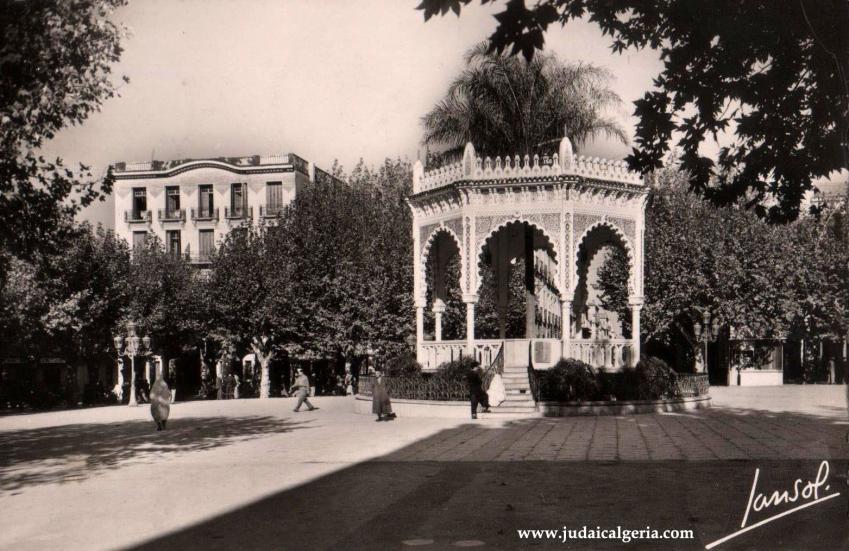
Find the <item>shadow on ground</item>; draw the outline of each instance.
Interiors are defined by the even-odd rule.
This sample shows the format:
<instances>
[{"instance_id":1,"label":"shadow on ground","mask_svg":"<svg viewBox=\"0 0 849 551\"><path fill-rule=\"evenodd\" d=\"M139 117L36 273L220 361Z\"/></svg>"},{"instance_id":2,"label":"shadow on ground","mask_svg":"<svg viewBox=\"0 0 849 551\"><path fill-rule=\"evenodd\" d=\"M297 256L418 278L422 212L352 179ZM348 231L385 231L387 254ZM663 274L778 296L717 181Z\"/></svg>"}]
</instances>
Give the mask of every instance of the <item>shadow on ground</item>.
<instances>
[{"instance_id":1,"label":"shadow on ground","mask_svg":"<svg viewBox=\"0 0 849 551\"><path fill-rule=\"evenodd\" d=\"M179 454L225 446L240 441L294 430L304 425L273 417L251 416L247 417L223 417L181 418L170 420L167 431L157 432L151 420L141 420L106 424L100 423L65 425L41 428L0 432L0 492L15 491L28 486L82 480L106 470L115 469L133 462L144 462L159 459L164 455Z\"/></svg>"},{"instance_id":2,"label":"shadow on ground","mask_svg":"<svg viewBox=\"0 0 849 551\"><path fill-rule=\"evenodd\" d=\"M841 495L785 516L721 544L715 549L848 549L845 455L795 459L741 459L630 461L528 461L548 430L594 422L599 419L522 419L498 428L469 424L440 432L386 456L347 468L140 545L137 550L190 549L410 549L437 550L476 547L483 549L700 549L740 529L753 483L754 469L759 469L758 491L793 490L795 480L814 480L824 459L831 469L818 497L841 491ZM711 411L706 422L738 427L747 416L769 417L767 427L790 427L785 439L821 427L811 438L822 443L822 453L837 452L846 427L833 424L835 420L799 414L736 410L720 415ZM622 529L693 530L693 539L608 540L563 538L563 528ZM747 527L803 503L799 501L750 513ZM558 529L555 539L520 539L518 529ZM705 422L696 414L663 417L691 423ZM762 429L763 444L776 436L767 429ZM462 446L481 442L463 455ZM670 439L687 438L677 432ZM435 460L422 460L429 452Z\"/></svg>"}]
</instances>

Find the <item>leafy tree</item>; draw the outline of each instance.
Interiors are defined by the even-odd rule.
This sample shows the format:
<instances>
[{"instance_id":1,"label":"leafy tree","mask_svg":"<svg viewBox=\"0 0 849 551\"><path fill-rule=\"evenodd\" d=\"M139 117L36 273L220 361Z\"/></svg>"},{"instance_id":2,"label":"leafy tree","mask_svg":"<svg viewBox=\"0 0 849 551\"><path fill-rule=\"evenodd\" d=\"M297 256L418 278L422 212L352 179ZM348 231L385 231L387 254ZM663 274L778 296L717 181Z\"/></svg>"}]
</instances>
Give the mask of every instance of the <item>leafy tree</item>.
<instances>
[{"instance_id":1,"label":"leafy tree","mask_svg":"<svg viewBox=\"0 0 849 551\"><path fill-rule=\"evenodd\" d=\"M8 276L0 292L0 332L5 337L0 344L0 352L4 355L17 354L37 365L44 355L59 356L72 366L83 365L101 361L111 361L114 356L111 350L112 336L118 326L128 299L129 254L125 242L99 227L94 231L87 223L67 230L74 236L65 252L48 255L42 251L31 260L13 257L9 264Z\"/></svg>"},{"instance_id":2,"label":"leafy tree","mask_svg":"<svg viewBox=\"0 0 849 551\"><path fill-rule=\"evenodd\" d=\"M611 76L605 69L586 63L563 64L554 54L539 55L528 61L514 57L488 52L486 44L479 44L470 50L465 57L466 67L452 82L445 97L423 119L425 130L424 143L442 145L459 152L467 142L472 142L480 153L487 155L530 154L554 148L562 137L564 126L573 141L579 143L602 134L627 142L624 130L612 119L604 116L605 109L619 105L620 99L608 86Z\"/></svg>"},{"instance_id":3,"label":"leafy tree","mask_svg":"<svg viewBox=\"0 0 849 551\"><path fill-rule=\"evenodd\" d=\"M646 302L642 312L642 336L646 342L665 346L682 345L696 352L698 345L692 328L705 311L718 320L725 332L731 327L751 336L779 339L792 335L809 338L842 338L846 333L849 316L849 258L844 217L839 211L826 219L807 217L788 225L770 225L757 218L754 213L741 208L712 206L688 190L685 174L674 169L665 169L656 176L657 186L651 190L646 216L645 285ZM610 255L600 270L598 286L604 307L620 313L620 319L627 320L627 297L624 293L623 277L627 277L628 264L624 255Z\"/></svg>"},{"instance_id":4,"label":"leafy tree","mask_svg":"<svg viewBox=\"0 0 849 551\"><path fill-rule=\"evenodd\" d=\"M506 338L524 338L526 329L525 281L524 283L525 271L524 258L517 258L515 263L510 265L507 284L507 298L505 328ZM475 338L500 338L499 315L497 301L497 291L494 270L488 265L483 271L478 304L475 311Z\"/></svg>"},{"instance_id":5,"label":"leafy tree","mask_svg":"<svg viewBox=\"0 0 849 551\"><path fill-rule=\"evenodd\" d=\"M41 278L37 263L11 256L7 263L7 275L3 283L0 299L2 337L0 349L6 357L16 353L37 366L43 352L50 353L51 345L48 339L49 333L44 321L50 310L50 298Z\"/></svg>"},{"instance_id":6,"label":"leafy tree","mask_svg":"<svg viewBox=\"0 0 849 551\"><path fill-rule=\"evenodd\" d=\"M269 398L271 385L268 365L278 351L278 344L290 328L290 316L285 315L282 300L290 284L288 280L293 270L292 257L288 253L277 232L269 232L267 228L257 228L250 226L231 230L213 255L212 267L205 283L205 298L212 322L209 326L201 347L202 357L207 366L235 347L249 348L254 354L260 367L260 398Z\"/></svg>"},{"instance_id":7,"label":"leafy tree","mask_svg":"<svg viewBox=\"0 0 849 551\"><path fill-rule=\"evenodd\" d=\"M3 77L0 81L0 249L15 255L31 256L37 250L59 251L70 236L67 221L84 206L110 192L113 179L95 177L88 166L81 165L76 172L65 166L61 159L47 161L37 151L63 127L80 124L106 100L116 94L118 88L111 78L111 65L119 60L122 50L120 42L125 35L125 29L109 19L116 8L125 4L125 0L50 0L27 2L4 0L0 12L0 73Z\"/></svg>"},{"instance_id":8,"label":"leafy tree","mask_svg":"<svg viewBox=\"0 0 849 551\"><path fill-rule=\"evenodd\" d=\"M194 347L198 339L202 306L197 290L201 273L193 267L185 257L166 252L159 238L153 235L147 238L143 246L133 251L128 287L129 300L124 311L125 320L138 323L140 333L151 337L154 350L162 355L166 366L168 359L179 356L182 352Z\"/></svg>"},{"instance_id":9,"label":"leafy tree","mask_svg":"<svg viewBox=\"0 0 849 551\"><path fill-rule=\"evenodd\" d=\"M112 337L121 330L120 323L129 300L130 256L126 242L99 226L95 229L84 223L79 228L69 248L64 253L55 255L45 267L45 285L52 299L50 310L45 321L61 356L72 365L101 361L113 362Z\"/></svg>"},{"instance_id":10,"label":"leafy tree","mask_svg":"<svg viewBox=\"0 0 849 551\"><path fill-rule=\"evenodd\" d=\"M839 340L848 336L849 328L849 227L847 215L846 202L826 211L822 217L807 217L796 223L786 242L785 251L790 263L788 274L792 274L796 302L800 305L800 317L795 328L797 332L809 338Z\"/></svg>"},{"instance_id":11,"label":"leafy tree","mask_svg":"<svg viewBox=\"0 0 849 551\"><path fill-rule=\"evenodd\" d=\"M490 39L493 52L522 52L527 60L543 47L545 30L554 22L565 25L571 20L587 16L612 38L613 52L649 47L659 52L664 68L654 81L656 86L636 102L637 145L629 159L631 166L647 174L661 166L674 138L682 152L681 165L691 176L691 188L719 204L734 204L741 199L761 216L776 220L795 220L804 193L812 187L812 180L849 166L849 22L849 4L843 0L760 1L720 0L709 2L645 2L637 0L541 0L528 7L523 0L507 0L504 11L496 15L497 27ZM423 0L419 7L426 19L452 10L457 13L472 0ZM722 147L716 162L700 153L701 144L723 132L733 132L732 144Z\"/></svg>"},{"instance_id":12,"label":"leafy tree","mask_svg":"<svg viewBox=\"0 0 849 551\"><path fill-rule=\"evenodd\" d=\"M286 349L293 355L328 358L348 357L362 353L369 345L384 353L397 354L411 331L412 311L412 275L406 261L412 256L411 217L406 201L411 180L411 168L408 162L387 160L379 170L373 171L360 164L345 182L336 180L306 186L295 199L289 212L279 225L280 237L287 245L294 271L286 287L286 313L291 318L292 332L285 340Z\"/></svg>"},{"instance_id":13,"label":"leafy tree","mask_svg":"<svg viewBox=\"0 0 849 551\"><path fill-rule=\"evenodd\" d=\"M631 311L628 302L629 295L628 286L630 271L627 254L623 248L618 246L606 247L604 260L598 271L598 281L594 286L596 290L601 292L601 302L604 309L616 313L621 326L622 335L627 336L631 334Z\"/></svg>"},{"instance_id":14,"label":"leafy tree","mask_svg":"<svg viewBox=\"0 0 849 551\"><path fill-rule=\"evenodd\" d=\"M445 305L445 310L442 315L442 340L459 340L465 338L466 330L466 306L462 299L463 294L460 281L461 275L461 262L459 252L449 257L444 267ZM435 262L435 255L432 254L428 259L426 267L425 279L427 283L426 301L428 306L425 312L425 317L424 321L426 330L435 331L435 319L432 309L434 300L433 293L435 286L434 278ZM476 312L476 325L478 317Z\"/></svg>"}]
</instances>

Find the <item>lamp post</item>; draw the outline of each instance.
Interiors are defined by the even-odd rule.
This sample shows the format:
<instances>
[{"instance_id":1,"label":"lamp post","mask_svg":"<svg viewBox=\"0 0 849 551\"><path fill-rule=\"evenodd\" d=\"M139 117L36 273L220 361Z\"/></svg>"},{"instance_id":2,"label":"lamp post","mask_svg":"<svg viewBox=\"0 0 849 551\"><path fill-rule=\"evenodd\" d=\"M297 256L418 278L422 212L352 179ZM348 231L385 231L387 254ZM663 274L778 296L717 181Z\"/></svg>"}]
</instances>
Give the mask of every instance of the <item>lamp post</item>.
<instances>
[{"instance_id":1,"label":"lamp post","mask_svg":"<svg viewBox=\"0 0 849 551\"><path fill-rule=\"evenodd\" d=\"M694 333L697 341L701 341L703 344L702 367L702 372L707 372L708 348L708 343L713 341L718 337L719 327L719 321L715 316L711 321L711 316L706 312L702 312L702 324L697 320L694 324Z\"/></svg>"},{"instance_id":2,"label":"lamp post","mask_svg":"<svg viewBox=\"0 0 849 551\"><path fill-rule=\"evenodd\" d=\"M136 355L148 355L151 351L151 340L148 335L140 339L136 333L137 325L133 322L127 323L127 334L126 338L120 335L114 336L114 342L119 358L125 354L129 356L131 360L131 372L129 406L137 406L136 389L135 359Z\"/></svg>"}]
</instances>

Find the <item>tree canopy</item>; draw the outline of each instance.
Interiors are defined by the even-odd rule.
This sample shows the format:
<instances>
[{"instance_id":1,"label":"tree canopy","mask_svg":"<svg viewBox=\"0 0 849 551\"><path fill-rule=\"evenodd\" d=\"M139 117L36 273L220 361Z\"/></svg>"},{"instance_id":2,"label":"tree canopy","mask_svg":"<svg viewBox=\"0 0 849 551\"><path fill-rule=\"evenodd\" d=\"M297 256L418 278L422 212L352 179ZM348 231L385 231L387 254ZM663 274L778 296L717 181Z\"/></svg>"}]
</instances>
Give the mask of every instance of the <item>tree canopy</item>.
<instances>
[{"instance_id":1,"label":"tree canopy","mask_svg":"<svg viewBox=\"0 0 849 551\"><path fill-rule=\"evenodd\" d=\"M655 87L635 103L637 117L636 146L628 159L632 167L646 174L660 167L674 140L681 151L681 165L691 176L691 188L719 204L732 204L742 200L760 216L777 222L796 219L804 193L812 188L814 180L849 166L849 32L849 4L843 0L800 0L644 2L637 0L541 0L528 7L523 0L507 0L503 11L496 15L497 26L489 41L493 52L522 53L529 61L544 44L544 34L551 24L587 17L611 37L613 52L649 47L659 52L664 68L654 81ZM459 15L462 7L473 0L423 0L418 7L427 19L450 10ZM715 160L703 154L703 144L718 137L723 144ZM729 145L722 142L724 132L731 137Z\"/></svg>"},{"instance_id":2,"label":"tree canopy","mask_svg":"<svg viewBox=\"0 0 849 551\"><path fill-rule=\"evenodd\" d=\"M329 177L304 185L281 218L264 228L243 228L230 233L216 252L207 285L212 316L211 337L254 352L262 368L262 395L267 397L268 362L278 354L296 358L329 359L362 356L369 347L380 354L393 355L407 347L406 339L412 331L412 274L407 263L412 251L410 211L405 201L410 191L411 167L408 162L388 160L376 171L359 164L349 176L337 171L342 178Z\"/></svg>"},{"instance_id":3,"label":"tree canopy","mask_svg":"<svg viewBox=\"0 0 849 551\"><path fill-rule=\"evenodd\" d=\"M537 55L530 61L487 51L486 43L482 43L471 49L465 56L466 66L452 82L445 96L423 119L425 130L424 143L446 147L453 151L460 151L467 142L472 142L478 151L484 155L531 154L546 149L554 149L562 137L565 126L573 143L581 143L589 138L605 135L627 143L625 133L615 120L606 115L606 110L618 106L622 101L608 86L611 76L605 69L586 63L563 63L553 54Z\"/></svg>"},{"instance_id":4,"label":"tree canopy","mask_svg":"<svg viewBox=\"0 0 849 551\"><path fill-rule=\"evenodd\" d=\"M36 2L3 0L0 4L0 110L0 249L9 251L14 255L30 255L41 248L60 249L70 227L67 223L80 209L111 190L111 178L93 174L90 167L82 165L75 169L66 166L61 159L48 160L39 154L39 149L63 127L81 124L107 100L117 94L118 86L112 79L111 65L119 60L122 50L120 43L126 29L110 20L115 8L125 4L125 0L45 0Z\"/></svg>"},{"instance_id":5,"label":"tree canopy","mask_svg":"<svg viewBox=\"0 0 849 551\"><path fill-rule=\"evenodd\" d=\"M673 167L660 171L651 190L646 215L645 254L645 305L642 311L642 337L647 342L662 346L683 343L692 348L698 346L692 327L706 313L727 331L732 327L742 335L753 338L778 340L786 338L842 339L849 330L849 244L845 203L829 210L822 217L806 216L791 224L779 225L769 224L744 209L712 206L687 189L687 174ZM598 286L604 307L619 313L620 320L627 320L627 298L623 292L623 277L627 277L628 265L624 254L610 255L600 270Z\"/></svg>"}]
</instances>

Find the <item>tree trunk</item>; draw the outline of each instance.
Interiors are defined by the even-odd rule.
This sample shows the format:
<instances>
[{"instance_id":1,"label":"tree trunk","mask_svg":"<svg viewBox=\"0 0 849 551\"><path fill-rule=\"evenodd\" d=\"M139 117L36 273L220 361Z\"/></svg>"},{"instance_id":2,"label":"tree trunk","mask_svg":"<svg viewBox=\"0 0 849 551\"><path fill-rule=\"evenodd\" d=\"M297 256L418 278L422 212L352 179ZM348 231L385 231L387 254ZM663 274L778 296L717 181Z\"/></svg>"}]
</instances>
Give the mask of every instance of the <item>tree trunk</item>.
<instances>
[{"instance_id":1,"label":"tree trunk","mask_svg":"<svg viewBox=\"0 0 849 551\"><path fill-rule=\"evenodd\" d=\"M265 352L263 346L257 342L252 342L251 347L256 357L256 361L260 364L260 389L259 398L264 399L270 398L270 377L269 364L271 357L271 353Z\"/></svg>"}]
</instances>

